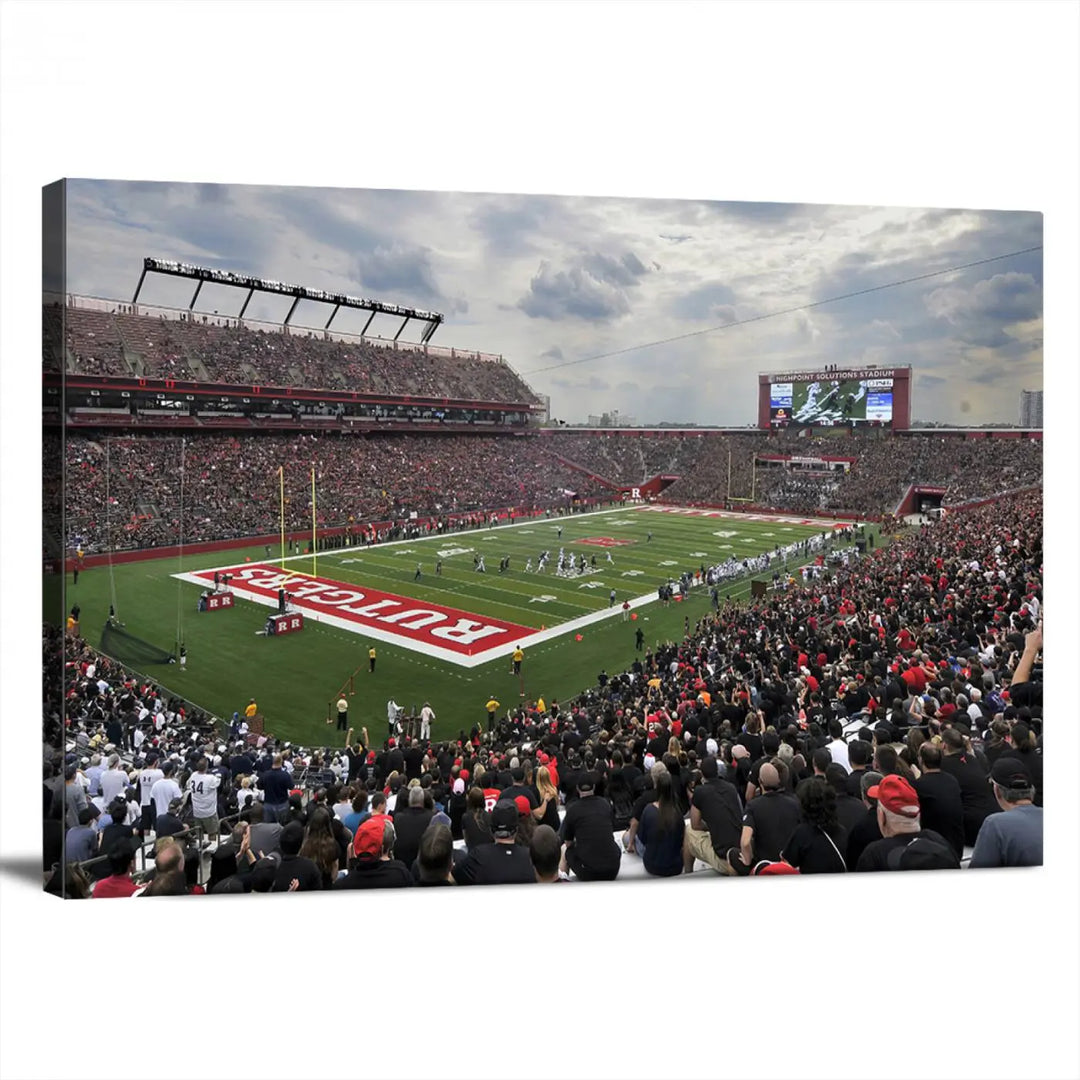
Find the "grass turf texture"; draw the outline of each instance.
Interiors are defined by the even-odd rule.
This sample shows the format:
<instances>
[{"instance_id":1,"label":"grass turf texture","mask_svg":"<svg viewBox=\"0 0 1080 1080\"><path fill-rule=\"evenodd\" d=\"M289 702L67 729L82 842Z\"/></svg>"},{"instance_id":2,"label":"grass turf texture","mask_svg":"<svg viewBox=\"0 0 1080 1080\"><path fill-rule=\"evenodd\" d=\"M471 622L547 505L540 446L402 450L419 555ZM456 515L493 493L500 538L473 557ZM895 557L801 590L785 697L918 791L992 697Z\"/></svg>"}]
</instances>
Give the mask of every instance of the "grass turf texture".
<instances>
[{"instance_id":1,"label":"grass turf texture","mask_svg":"<svg viewBox=\"0 0 1080 1080\"><path fill-rule=\"evenodd\" d=\"M822 526L617 509L596 514L532 520L510 527L477 530L357 550L319 553L318 576L501 618L527 627L551 627L608 606L611 586L618 591L612 618L585 628L579 643L572 632L527 650L522 675L526 699L564 700L593 685L601 667L614 674L633 663L636 628L644 629L646 650L660 641L681 639L687 615L691 626L710 609L708 588L693 588L684 602L638 607L636 621L622 621L622 600L652 593L669 577L717 562L731 554L740 559L821 532ZM367 673L369 637L308 620L303 633L270 639L258 635L269 609L238 597L233 610L197 614L198 585L180 582L183 634L189 658L186 672L173 665L155 667L147 676L225 720L255 696L270 733L306 745L341 745L345 737L326 723L327 706L357 668L349 712L350 727L367 726L372 741L385 738L386 701L391 697L408 709L429 700L436 714L433 738L448 738L486 718L485 703L492 694L505 708L521 701L519 680L510 673L512 645L490 662L470 670L378 641L376 673ZM114 565L117 612L129 633L164 648L175 647L179 560L172 558ZM65 609L79 602L83 637L97 647L110 604L109 568L104 566L81 572L78 586L67 575ZM273 563L262 546L184 558L183 571L252 562ZM567 552L597 557L596 573L564 579L554 575L560 542ZM524 573L525 562L547 548L553 555L544 574ZM719 588L721 598L748 599L749 578ZM433 573L437 549L469 549L444 559L441 578ZM632 542L609 549L579 542L592 536ZM311 555L287 560L287 569L311 573ZM486 574L473 571L473 550L486 556ZM511 570L498 574L499 559L510 555ZM413 581L417 561L423 564L422 581ZM579 588L589 582L602 582L603 588ZM605 550L611 550L615 565L607 564ZM58 578L45 584L54 593ZM541 595L554 600L529 603ZM758 578L771 578L772 567Z\"/></svg>"}]
</instances>

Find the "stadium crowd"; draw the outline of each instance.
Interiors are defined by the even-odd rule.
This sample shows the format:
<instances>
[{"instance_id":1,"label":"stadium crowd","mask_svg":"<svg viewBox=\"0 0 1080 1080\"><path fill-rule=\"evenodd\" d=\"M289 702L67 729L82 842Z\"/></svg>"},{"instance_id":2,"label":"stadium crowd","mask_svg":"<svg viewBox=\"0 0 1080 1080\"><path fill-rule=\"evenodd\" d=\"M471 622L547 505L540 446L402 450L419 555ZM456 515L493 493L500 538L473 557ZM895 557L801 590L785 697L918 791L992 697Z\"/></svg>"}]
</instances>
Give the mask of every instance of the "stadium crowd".
<instances>
[{"instance_id":1,"label":"stadium crowd","mask_svg":"<svg viewBox=\"0 0 1080 1080\"><path fill-rule=\"evenodd\" d=\"M734 499L752 499L756 505L805 513L827 512L871 517L896 506L913 483L944 488L943 505L952 506L1040 484L1042 473L1041 440L1001 438L969 438L929 434L839 438L799 438L792 432L778 438L727 435L703 440L700 449L678 481L665 490L664 498L683 502L722 502L729 492ZM754 470L754 455L764 453L809 457L819 455L855 458L848 472L821 475L816 479L798 473L798 488L788 489L778 469Z\"/></svg>"},{"instance_id":2,"label":"stadium crowd","mask_svg":"<svg viewBox=\"0 0 1080 1080\"><path fill-rule=\"evenodd\" d=\"M534 439L449 435L243 434L210 433L187 437L184 448L183 539L185 543L273 533L278 529L280 465L285 468L286 528L300 530L311 527L310 468L317 472L317 514L321 527L406 519L412 513L436 517L502 507L537 509L567 507L570 491L581 497L610 495L610 491L551 459ZM166 434L99 440L72 433L65 440L67 529L69 537L79 537L89 553L108 550L107 529L112 524L114 550L177 543L181 525L180 438ZM106 513L106 485L110 502Z\"/></svg>"},{"instance_id":3,"label":"stadium crowd","mask_svg":"<svg viewBox=\"0 0 1080 1080\"><path fill-rule=\"evenodd\" d=\"M103 897L199 892L225 893L615 879L636 870L650 876L673 876L702 867L723 876L1032 865L1042 864L1042 505L1038 491L955 513L786 592L708 612L683 638L635 651L632 665L566 703L536 701L507 711L489 731L486 712L471 729L437 742L413 740L396 726L349 729L345 747L303 749L246 731L240 712L216 732L73 637L61 687L46 695L45 830L47 888L67 895ZM136 833L154 846L154 866L134 874ZM44 653L55 657L60 638L46 631ZM67 723L60 719L59 694L67 699Z\"/></svg>"},{"instance_id":4,"label":"stadium crowd","mask_svg":"<svg viewBox=\"0 0 1080 1080\"><path fill-rule=\"evenodd\" d=\"M347 390L382 395L407 395L489 402L535 403L536 397L509 365L464 350L452 356L408 345L380 344L367 340L342 341L308 331L253 330L232 320L217 321L201 316L180 319L134 314L128 309L111 311L68 305L63 336L57 332L54 309L47 308L45 335L51 341L65 340L73 373L199 380L218 383ZM45 348L46 367L57 367L53 348Z\"/></svg>"},{"instance_id":5,"label":"stadium crowd","mask_svg":"<svg viewBox=\"0 0 1080 1080\"><path fill-rule=\"evenodd\" d=\"M565 508L571 496L587 499L611 497L612 489L565 463L588 456L580 450L592 437L580 435L528 436L268 433L202 433L185 435L184 542L241 538L277 529L278 465L285 465L288 529L305 529L310 523L310 499L294 494L308 489L311 465L317 468L319 522L326 527L406 519L410 513L434 517L513 506L529 510ZM760 506L792 512L880 516L881 508L894 505L912 482L944 488L946 506L1040 483L1041 443L1024 439L956 439L928 436L844 440L844 449L858 458L848 473L814 474L775 467L752 469L755 453L793 453L790 435L777 441L749 435L691 437L643 435L635 439L607 436L609 454L615 444L638 448L611 462L605 481L615 472L623 483L634 460L684 469L683 477L664 491L664 501L722 504L728 491L728 450L732 449L730 490ZM112 522L114 550L176 543L180 527L180 438L167 432L105 439L72 432L65 441L67 537L77 537L90 552L107 550L106 525ZM796 448L801 455L823 451L799 439ZM106 481L110 502L106 513Z\"/></svg>"}]
</instances>

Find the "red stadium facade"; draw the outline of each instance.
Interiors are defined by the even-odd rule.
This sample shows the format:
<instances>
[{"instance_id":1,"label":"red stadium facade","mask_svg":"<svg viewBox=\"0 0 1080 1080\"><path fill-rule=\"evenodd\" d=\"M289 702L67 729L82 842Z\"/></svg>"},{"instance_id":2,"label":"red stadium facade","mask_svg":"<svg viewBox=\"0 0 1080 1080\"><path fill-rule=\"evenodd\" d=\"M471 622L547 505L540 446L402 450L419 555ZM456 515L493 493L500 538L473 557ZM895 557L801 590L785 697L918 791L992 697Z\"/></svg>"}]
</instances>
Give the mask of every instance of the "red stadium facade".
<instances>
[{"instance_id":1,"label":"red stadium facade","mask_svg":"<svg viewBox=\"0 0 1080 1080\"><path fill-rule=\"evenodd\" d=\"M835 426L889 427L894 430L908 430L911 426L911 367L885 368L875 367L847 368L831 365L826 369L759 374L758 429L765 430L794 426L818 427ZM849 385L856 389L850 395L852 407L846 411L839 401L833 411L824 407L831 393ZM817 386L821 392L810 394L808 388ZM815 409L815 399L819 396L822 403Z\"/></svg>"}]
</instances>

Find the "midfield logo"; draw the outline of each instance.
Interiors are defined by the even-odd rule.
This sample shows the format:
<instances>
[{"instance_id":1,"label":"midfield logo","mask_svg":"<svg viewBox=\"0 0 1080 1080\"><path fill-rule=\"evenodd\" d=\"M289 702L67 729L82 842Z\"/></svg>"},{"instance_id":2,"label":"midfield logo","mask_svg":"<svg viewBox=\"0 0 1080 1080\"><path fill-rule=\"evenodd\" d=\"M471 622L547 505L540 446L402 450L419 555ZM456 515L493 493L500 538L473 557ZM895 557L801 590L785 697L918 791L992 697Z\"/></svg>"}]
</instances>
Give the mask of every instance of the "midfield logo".
<instances>
[{"instance_id":1,"label":"midfield logo","mask_svg":"<svg viewBox=\"0 0 1080 1080\"><path fill-rule=\"evenodd\" d=\"M268 565L245 564L227 569L232 590L240 598L276 609L278 588L286 588L291 595L294 606L316 621L464 666L476 666L509 643L528 639L535 631L527 627L486 616L476 615L436 603L387 593L365 587L363 591L332 579L281 571ZM202 586L213 581L213 570L175 576Z\"/></svg>"},{"instance_id":2,"label":"midfield logo","mask_svg":"<svg viewBox=\"0 0 1080 1080\"><path fill-rule=\"evenodd\" d=\"M447 547L449 548L439 549L436 553L439 558L448 558L453 556L472 553L475 550L472 548L458 547Z\"/></svg>"},{"instance_id":3,"label":"midfield logo","mask_svg":"<svg viewBox=\"0 0 1080 1080\"><path fill-rule=\"evenodd\" d=\"M598 546L606 548L631 545L634 541L626 539L618 539L605 536L600 537L591 537L578 540L577 543Z\"/></svg>"}]
</instances>

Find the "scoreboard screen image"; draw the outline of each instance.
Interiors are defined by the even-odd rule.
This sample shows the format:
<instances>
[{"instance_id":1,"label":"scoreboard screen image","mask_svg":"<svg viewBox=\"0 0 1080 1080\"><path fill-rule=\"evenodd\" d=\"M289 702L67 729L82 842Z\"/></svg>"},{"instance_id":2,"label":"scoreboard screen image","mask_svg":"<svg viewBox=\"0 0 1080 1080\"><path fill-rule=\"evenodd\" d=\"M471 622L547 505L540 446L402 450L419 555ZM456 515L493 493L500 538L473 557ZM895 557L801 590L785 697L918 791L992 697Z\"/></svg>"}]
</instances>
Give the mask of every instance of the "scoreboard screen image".
<instances>
[{"instance_id":1,"label":"scoreboard screen image","mask_svg":"<svg viewBox=\"0 0 1080 1080\"><path fill-rule=\"evenodd\" d=\"M775 383L770 384L770 424L777 427L792 424L799 426L845 426L869 424L891 424L893 417L893 380L889 378L849 380L824 379L815 381Z\"/></svg>"}]
</instances>

